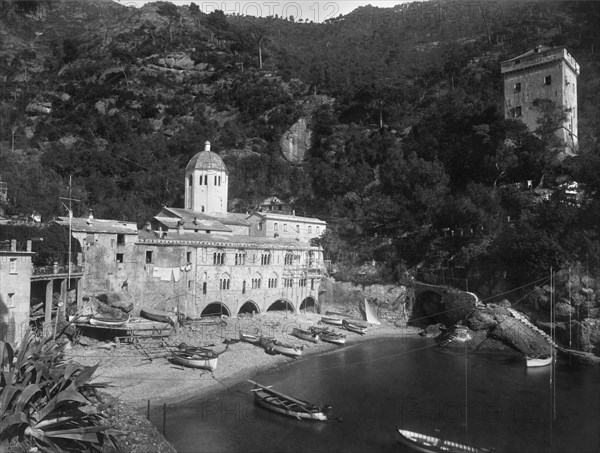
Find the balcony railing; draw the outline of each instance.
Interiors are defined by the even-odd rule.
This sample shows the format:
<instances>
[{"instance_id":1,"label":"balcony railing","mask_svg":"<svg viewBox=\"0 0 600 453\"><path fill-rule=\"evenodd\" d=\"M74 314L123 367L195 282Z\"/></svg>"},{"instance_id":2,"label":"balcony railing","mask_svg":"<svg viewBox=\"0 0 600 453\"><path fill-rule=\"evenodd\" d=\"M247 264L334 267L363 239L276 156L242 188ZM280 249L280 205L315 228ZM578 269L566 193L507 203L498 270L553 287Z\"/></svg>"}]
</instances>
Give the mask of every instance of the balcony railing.
<instances>
[{"instance_id":1,"label":"balcony railing","mask_svg":"<svg viewBox=\"0 0 600 453\"><path fill-rule=\"evenodd\" d=\"M33 266L33 275L38 275L61 274L65 274L69 273L68 265L54 265L50 266ZM72 263L71 268L71 273L83 273L83 266L73 265Z\"/></svg>"}]
</instances>

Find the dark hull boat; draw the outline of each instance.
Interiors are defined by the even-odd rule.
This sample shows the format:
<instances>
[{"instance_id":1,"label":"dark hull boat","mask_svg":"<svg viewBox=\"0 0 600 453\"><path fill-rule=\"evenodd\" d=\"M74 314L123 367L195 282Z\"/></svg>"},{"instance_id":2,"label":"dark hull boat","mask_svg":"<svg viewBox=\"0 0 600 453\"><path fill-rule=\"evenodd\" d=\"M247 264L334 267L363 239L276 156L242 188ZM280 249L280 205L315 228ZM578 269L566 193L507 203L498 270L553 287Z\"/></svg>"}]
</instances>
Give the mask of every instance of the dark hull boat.
<instances>
[{"instance_id":1,"label":"dark hull boat","mask_svg":"<svg viewBox=\"0 0 600 453\"><path fill-rule=\"evenodd\" d=\"M346 340L345 335L329 329L312 326L309 330L314 334L319 335L319 338L323 341L332 343L340 345L344 345Z\"/></svg>"},{"instance_id":2,"label":"dark hull boat","mask_svg":"<svg viewBox=\"0 0 600 453\"><path fill-rule=\"evenodd\" d=\"M293 328L292 335L303 340L311 342L316 343L319 341L319 336L310 331L297 328Z\"/></svg>"},{"instance_id":3,"label":"dark hull boat","mask_svg":"<svg viewBox=\"0 0 600 453\"><path fill-rule=\"evenodd\" d=\"M140 310L140 316L147 319L151 320L165 323L174 324L176 320L176 314L164 311L154 309L150 308L145 308Z\"/></svg>"},{"instance_id":4,"label":"dark hull boat","mask_svg":"<svg viewBox=\"0 0 600 453\"><path fill-rule=\"evenodd\" d=\"M256 382L249 380L255 387L252 391L254 394L256 404L270 411L300 419L322 421L327 421L331 411L331 406L321 406L297 399L276 391L269 386L265 386Z\"/></svg>"},{"instance_id":5,"label":"dark hull boat","mask_svg":"<svg viewBox=\"0 0 600 453\"><path fill-rule=\"evenodd\" d=\"M367 326L361 322L356 322L352 320L348 320L344 319L342 324L345 329L352 332L357 333L361 335L365 335Z\"/></svg>"},{"instance_id":6,"label":"dark hull boat","mask_svg":"<svg viewBox=\"0 0 600 453\"><path fill-rule=\"evenodd\" d=\"M424 453L491 453L495 451L494 449L489 449L456 442L419 433L399 428L397 428L400 438L400 442L405 445L416 451Z\"/></svg>"}]
</instances>

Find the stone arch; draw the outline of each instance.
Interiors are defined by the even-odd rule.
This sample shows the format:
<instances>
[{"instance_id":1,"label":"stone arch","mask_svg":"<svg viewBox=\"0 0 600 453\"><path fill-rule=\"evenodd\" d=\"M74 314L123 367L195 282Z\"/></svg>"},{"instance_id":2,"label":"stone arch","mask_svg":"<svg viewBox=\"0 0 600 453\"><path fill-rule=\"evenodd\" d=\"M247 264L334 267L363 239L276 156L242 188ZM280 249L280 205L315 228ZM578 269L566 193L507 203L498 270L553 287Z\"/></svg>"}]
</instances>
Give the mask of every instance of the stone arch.
<instances>
[{"instance_id":1,"label":"stone arch","mask_svg":"<svg viewBox=\"0 0 600 453\"><path fill-rule=\"evenodd\" d=\"M240 308L238 312L238 314L242 314L246 313L251 314L255 313L258 314L260 313L260 309L258 305L254 301L250 300L244 303Z\"/></svg>"},{"instance_id":2,"label":"stone arch","mask_svg":"<svg viewBox=\"0 0 600 453\"><path fill-rule=\"evenodd\" d=\"M201 316L207 316L224 315L230 317L231 313L230 309L224 304L220 302L212 302L207 305L202 311Z\"/></svg>"},{"instance_id":3,"label":"stone arch","mask_svg":"<svg viewBox=\"0 0 600 453\"><path fill-rule=\"evenodd\" d=\"M304 310L316 312L316 301L314 297L310 296L307 296L302 302L299 308L300 311Z\"/></svg>"},{"instance_id":4,"label":"stone arch","mask_svg":"<svg viewBox=\"0 0 600 453\"><path fill-rule=\"evenodd\" d=\"M295 310L293 304L288 300L282 299L278 299L267 308L266 312L273 311L290 311L295 314Z\"/></svg>"},{"instance_id":5,"label":"stone arch","mask_svg":"<svg viewBox=\"0 0 600 453\"><path fill-rule=\"evenodd\" d=\"M445 306L442 300L442 296L438 291L432 290L423 290L416 294L415 300L415 304L413 308L412 320L415 324L423 326L424 325L434 324L440 321L439 317L445 310Z\"/></svg>"}]
</instances>

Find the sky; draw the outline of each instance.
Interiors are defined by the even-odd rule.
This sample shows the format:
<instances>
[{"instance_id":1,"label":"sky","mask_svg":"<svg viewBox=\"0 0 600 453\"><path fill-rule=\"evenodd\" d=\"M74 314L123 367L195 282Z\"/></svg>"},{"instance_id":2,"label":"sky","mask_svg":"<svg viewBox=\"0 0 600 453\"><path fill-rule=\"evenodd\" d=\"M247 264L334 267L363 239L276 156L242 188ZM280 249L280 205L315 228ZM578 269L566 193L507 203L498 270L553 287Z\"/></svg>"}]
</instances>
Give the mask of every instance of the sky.
<instances>
[{"instance_id":1,"label":"sky","mask_svg":"<svg viewBox=\"0 0 600 453\"><path fill-rule=\"evenodd\" d=\"M236 14L262 16L277 15L281 17L293 16L296 21L300 19L307 21L322 22L330 18L334 18L341 14L345 15L360 6L370 5L380 7L390 7L405 2L401 0L318 0L218 0L208 1L200 0L172 0L177 6L189 5L192 1L199 6L201 11L208 13L218 9L222 10L227 14ZM142 6L148 0L114 0L121 4L129 6Z\"/></svg>"}]
</instances>

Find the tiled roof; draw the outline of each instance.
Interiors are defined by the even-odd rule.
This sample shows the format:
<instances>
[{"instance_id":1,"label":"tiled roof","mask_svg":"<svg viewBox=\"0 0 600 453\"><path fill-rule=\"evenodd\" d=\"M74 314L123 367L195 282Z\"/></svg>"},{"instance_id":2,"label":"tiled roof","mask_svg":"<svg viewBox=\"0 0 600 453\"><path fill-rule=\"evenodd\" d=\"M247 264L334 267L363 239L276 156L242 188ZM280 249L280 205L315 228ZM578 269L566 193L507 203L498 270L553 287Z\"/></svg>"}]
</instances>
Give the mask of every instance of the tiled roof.
<instances>
[{"instance_id":1,"label":"tiled roof","mask_svg":"<svg viewBox=\"0 0 600 453\"><path fill-rule=\"evenodd\" d=\"M293 215L280 214L271 212L253 212L252 215L257 215L269 220L275 220L286 221L292 223L315 223L326 224L326 222L320 219Z\"/></svg>"},{"instance_id":2,"label":"tiled roof","mask_svg":"<svg viewBox=\"0 0 600 453\"><path fill-rule=\"evenodd\" d=\"M251 224L246 220L250 215L246 213L226 213L223 217L219 216L214 217L221 222L226 225L247 226Z\"/></svg>"},{"instance_id":3,"label":"tiled roof","mask_svg":"<svg viewBox=\"0 0 600 453\"><path fill-rule=\"evenodd\" d=\"M228 172L227 168L219 155L211 151L207 151L205 150L194 155L189 162L186 167L186 171L195 169L200 170L213 170L222 171L227 174Z\"/></svg>"},{"instance_id":4,"label":"tiled roof","mask_svg":"<svg viewBox=\"0 0 600 453\"><path fill-rule=\"evenodd\" d=\"M294 239L241 236L237 235L223 236L216 234L209 234L184 232L180 234L176 232L169 232L164 239L159 239L156 232L151 231L139 230L139 238L141 242L150 242L157 245L170 245L176 242L181 242L196 245L204 244L211 245L222 245L260 248L258 247L273 248L298 248L305 249L310 246L307 242L299 241Z\"/></svg>"},{"instance_id":5,"label":"tiled roof","mask_svg":"<svg viewBox=\"0 0 600 453\"><path fill-rule=\"evenodd\" d=\"M104 219L90 218L78 218L74 217L71 221L71 231L80 232L116 234L137 234L137 226L135 222L130 222ZM56 219L57 223L65 226L69 226L69 218L60 217Z\"/></svg>"}]
</instances>

